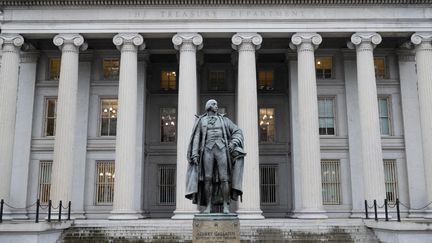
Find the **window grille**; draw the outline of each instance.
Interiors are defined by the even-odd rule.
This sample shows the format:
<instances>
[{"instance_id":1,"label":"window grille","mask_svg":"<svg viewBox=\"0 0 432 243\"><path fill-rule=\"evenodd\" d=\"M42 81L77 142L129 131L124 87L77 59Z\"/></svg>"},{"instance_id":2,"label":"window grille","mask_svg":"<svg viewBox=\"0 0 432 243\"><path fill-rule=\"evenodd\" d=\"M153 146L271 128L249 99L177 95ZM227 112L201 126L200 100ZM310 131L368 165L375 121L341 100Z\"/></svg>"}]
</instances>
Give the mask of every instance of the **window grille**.
<instances>
[{"instance_id":1,"label":"window grille","mask_svg":"<svg viewBox=\"0 0 432 243\"><path fill-rule=\"evenodd\" d=\"M103 136L116 136L117 112L118 114L118 103L117 99L101 99L100 124L100 135Z\"/></svg>"},{"instance_id":2,"label":"window grille","mask_svg":"<svg viewBox=\"0 0 432 243\"><path fill-rule=\"evenodd\" d=\"M380 125L380 129L381 135L391 135L391 128L390 109L390 98L388 97L380 97L382 98L378 98L379 117Z\"/></svg>"},{"instance_id":3,"label":"window grille","mask_svg":"<svg viewBox=\"0 0 432 243\"><path fill-rule=\"evenodd\" d=\"M169 71L162 71L161 74L161 89L164 90L176 90L177 88L176 83L177 79L177 75L175 71L171 70Z\"/></svg>"},{"instance_id":4,"label":"window grille","mask_svg":"<svg viewBox=\"0 0 432 243\"><path fill-rule=\"evenodd\" d=\"M334 110L335 102L335 98L329 97L319 97L318 100L319 122L319 134L322 135L335 135L335 108Z\"/></svg>"},{"instance_id":5,"label":"window grille","mask_svg":"<svg viewBox=\"0 0 432 243\"><path fill-rule=\"evenodd\" d=\"M278 179L277 175L278 167L275 165L261 165L260 168L260 184L261 188L260 192L261 204L266 205L268 205L277 204L278 196Z\"/></svg>"},{"instance_id":6,"label":"window grille","mask_svg":"<svg viewBox=\"0 0 432 243\"><path fill-rule=\"evenodd\" d=\"M56 123L57 103L57 98L49 98L45 100L45 124L44 135L47 136L55 136Z\"/></svg>"},{"instance_id":7,"label":"window grille","mask_svg":"<svg viewBox=\"0 0 432 243\"><path fill-rule=\"evenodd\" d=\"M322 192L323 204L332 205L336 205L341 204L341 199L340 176L340 162L337 160L321 160L321 166Z\"/></svg>"},{"instance_id":8,"label":"window grille","mask_svg":"<svg viewBox=\"0 0 432 243\"><path fill-rule=\"evenodd\" d=\"M225 72L223 71L210 71L209 74L209 80L208 78L209 84L209 90L215 91L222 90L226 90L225 83Z\"/></svg>"},{"instance_id":9,"label":"window grille","mask_svg":"<svg viewBox=\"0 0 432 243\"><path fill-rule=\"evenodd\" d=\"M260 141L263 142L275 142L275 109L273 108L260 108L259 111L259 121Z\"/></svg>"},{"instance_id":10,"label":"window grille","mask_svg":"<svg viewBox=\"0 0 432 243\"><path fill-rule=\"evenodd\" d=\"M119 58L107 58L103 59L103 75L105 80L118 80L119 78L120 62Z\"/></svg>"},{"instance_id":11,"label":"window grille","mask_svg":"<svg viewBox=\"0 0 432 243\"><path fill-rule=\"evenodd\" d=\"M43 204L48 204L50 197L51 180L52 166L52 161L40 161L39 166L39 177L38 182L39 180L38 195L39 200L40 198L40 203Z\"/></svg>"},{"instance_id":12,"label":"window grille","mask_svg":"<svg viewBox=\"0 0 432 243\"><path fill-rule=\"evenodd\" d=\"M108 205L112 204L114 196L114 192L115 170L115 165L114 161L97 161L96 164L96 205Z\"/></svg>"},{"instance_id":13,"label":"window grille","mask_svg":"<svg viewBox=\"0 0 432 243\"><path fill-rule=\"evenodd\" d=\"M386 197L389 202L395 202L398 197L397 182L397 178L396 161L394 160L384 160L384 173L385 179Z\"/></svg>"},{"instance_id":14,"label":"window grille","mask_svg":"<svg viewBox=\"0 0 432 243\"><path fill-rule=\"evenodd\" d=\"M176 108L162 108L160 113L161 131L161 142L175 142L176 134Z\"/></svg>"},{"instance_id":15,"label":"window grille","mask_svg":"<svg viewBox=\"0 0 432 243\"><path fill-rule=\"evenodd\" d=\"M159 204L164 205L174 205L176 200L176 169L175 165L160 165L159 168L159 181L158 185L159 189Z\"/></svg>"},{"instance_id":16,"label":"window grille","mask_svg":"<svg viewBox=\"0 0 432 243\"><path fill-rule=\"evenodd\" d=\"M328 79L332 78L332 57L317 57L315 61L316 74L316 78L321 79Z\"/></svg>"},{"instance_id":17,"label":"window grille","mask_svg":"<svg viewBox=\"0 0 432 243\"><path fill-rule=\"evenodd\" d=\"M273 90L274 88L274 71L272 70L262 70L258 72L258 90Z\"/></svg>"},{"instance_id":18,"label":"window grille","mask_svg":"<svg viewBox=\"0 0 432 243\"><path fill-rule=\"evenodd\" d=\"M384 57L375 57L374 59L375 77L378 79L384 79L386 76L385 59Z\"/></svg>"},{"instance_id":19,"label":"window grille","mask_svg":"<svg viewBox=\"0 0 432 243\"><path fill-rule=\"evenodd\" d=\"M61 59L59 58L50 58L49 61L49 80L59 80L60 72L61 63Z\"/></svg>"}]
</instances>

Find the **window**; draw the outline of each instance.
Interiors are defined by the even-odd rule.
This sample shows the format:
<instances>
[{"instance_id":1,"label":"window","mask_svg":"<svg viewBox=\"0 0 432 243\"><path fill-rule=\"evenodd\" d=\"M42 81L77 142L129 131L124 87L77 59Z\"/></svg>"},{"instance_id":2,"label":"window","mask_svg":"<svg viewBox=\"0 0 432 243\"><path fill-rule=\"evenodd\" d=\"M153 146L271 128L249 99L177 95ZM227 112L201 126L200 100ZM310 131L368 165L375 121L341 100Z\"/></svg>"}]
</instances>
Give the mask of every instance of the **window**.
<instances>
[{"instance_id":1,"label":"window","mask_svg":"<svg viewBox=\"0 0 432 243\"><path fill-rule=\"evenodd\" d=\"M320 97L318 99L319 121L319 134L322 135L335 135L335 115L334 110L335 98L329 97Z\"/></svg>"},{"instance_id":2,"label":"window","mask_svg":"<svg viewBox=\"0 0 432 243\"><path fill-rule=\"evenodd\" d=\"M274 88L274 71L272 70L262 70L258 72L258 89L261 90L273 90Z\"/></svg>"},{"instance_id":3,"label":"window","mask_svg":"<svg viewBox=\"0 0 432 243\"><path fill-rule=\"evenodd\" d=\"M225 72L223 71L211 71L209 72L208 85L208 89L214 91L222 90L226 90L225 83Z\"/></svg>"},{"instance_id":4,"label":"window","mask_svg":"<svg viewBox=\"0 0 432 243\"><path fill-rule=\"evenodd\" d=\"M49 61L49 80L59 80L60 74L61 59L59 58L50 58Z\"/></svg>"},{"instance_id":5,"label":"window","mask_svg":"<svg viewBox=\"0 0 432 243\"><path fill-rule=\"evenodd\" d=\"M159 178L158 182L159 192L159 204L166 205L174 205L176 200L176 169L175 165L162 165L160 166L159 167Z\"/></svg>"},{"instance_id":6,"label":"window","mask_svg":"<svg viewBox=\"0 0 432 243\"><path fill-rule=\"evenodd\" d=\"M105 80L117 80L119 79L119 75L120 63L119 58L105 58L107 59L103 59L103 76Z\"/></svg>"},{"instance_id":7,"label":"window","mask_svg":"<svg viewBox=\"0 0 432 243\"><path fill-rule=\"evenodd\" d=\"M275 165L261 165L260 168L260 196L261 204L268 205L275 204L277 203L278 193L278 183L277 172L278 167Z\"/></svg>"},{"instance_id":8,"label":"window","mask_svg":"<svg viewBox=\"0 0 432 243\"><path fill-rule=\"evenodd\" d=\"M96 204L99 205L104 205L102 204L108 205L112 204L114 196L114 192L115 170L115 165L114 161L97 161L96 164Z\"/></svg>"},{"instance_id":9,"label":"window","mask_svg":"<svg viewBox=\"0 0 432 243\"><path fill-rule=\"evenodd\" d=\"M321 79L328 79L332 78L332 57L318 57L315 59L316 77L316 78Z\"/></svg>"},{"instance_id":10,"label":"window","mask_svg":"<svg viewBox=\"0 0 432 243\"><path fill-rule=\"evenodd\" d=\"M177 76L176 72L171 70L169 71L162 71L161 74L161 89L164 90L176 90L177 88L176 84Z\"/></svg>"},{"instance_id":11,"label":"window","mask_svg":"<svg viewBox=\"0 0 432 243\"><path fill-rule=\"evenodd\" d=\"M391 124L390 117L390 113L389 104L390 104L389 99L391 98L387 97L380 97L382 98L378 98L379 117L380 125L380 129L381 135L391 135L390 128Z\"/></svg>"},{"instance_id":12,"label":"window","mask_svg":"<svg viewBox=\"0 0 432 243\"><path fill-rule=\"evenodd\" d=\"M384 160L384 171L385 181L386 195L386 199L390 202L395 202L398 197L397 184L397 173L395 160Z\"/></svg>"},{"instance_id":13,"label":"window","mask_svg":"<svg viewBox=\"0 0 432 243\"><path fill-rule=\"evenodd\" d=\"M175 142L176 134L176 108L162 108L160 113L161 131L161 142Z\"/></svg>"},{"instance_id":14,"label":"window","mask_svg":"<svg viewBox=\"0 0 432 243\"><path fill-rule=\"evenodd\" d=\"M116 136L116 128L117 120L118 104L117 99L101 99L100 123L100 136Z\"/></svg>"},{"instance_id":15,"label":"window","mask_svg":"<svg viewBox=\"0 0 432 243\"><path fill-rule=\"evenodd\" d=\"M337 205L341 203L340 175L339 160L321 160L321 166L322 192L323 204L332 205Z\"/></svg>"},{"instance_id":16,"label":"window","mask_svg":"<svg viewBox=\"0 0 432 243\"><path fill-rule=\"evenodd\" d=\"M260 108L259 111L259 123L260 141L263 142L275 142L275 109L273 108Z\"/></svg>"},{"instance_id":17,"label":"window","mask_svg":"<svg viewBox=\"0 0 432 243\"><path fill-rule=\"evenodd\" d=\"M375 76L378 79L384 79L386 76L385 62L385 58L383 57L377 57L375 58L374 58Z\"/></svg>"},{"instance_id":18,"label":"window","mask_svg":"<svg viewBox=\"0 0 432 243\"><path fill-rule=\"evenodd\" d=\"M40 199L40 203L43 204L48 204L50 197L51 178L52 166L52 161L40 161L39 165L38 194L38 198Z\"/></svg>"},{"instance_id":19,"label":"window","mask_svg":"<svg viewBox=\"0 0 432 243\"><path fill-rule=\"evenodd\" d=\"M44 136L55 136L56 123L57 103L57 98L47 98L45 101L45 121Z\"/></svg>"}]
</instances>

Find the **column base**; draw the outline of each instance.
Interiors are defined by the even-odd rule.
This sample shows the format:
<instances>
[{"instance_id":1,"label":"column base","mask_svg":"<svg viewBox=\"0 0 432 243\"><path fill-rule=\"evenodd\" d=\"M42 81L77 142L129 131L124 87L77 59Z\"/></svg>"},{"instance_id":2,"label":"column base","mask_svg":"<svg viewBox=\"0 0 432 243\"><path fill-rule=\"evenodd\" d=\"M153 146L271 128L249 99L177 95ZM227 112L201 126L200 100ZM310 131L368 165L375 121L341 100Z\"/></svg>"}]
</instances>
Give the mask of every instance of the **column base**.
<instances>
[{"instance_id":1,"label":"column base","mask_svg":"<svg viewBox=\"0 0 432 243\"><path fill-rule=\"evenodd\" d=\"M12 216L13 220L27 220L29 219L28 214L28 212L24 210L25 211L16 211L11 213L11 218ZM4 216L3 217L4 219Z\"/></svg>"},{"instance_id":2,"label":"column base","mask_svg":"<svg viewBox=\"0 0 432 243\"><path fill-rule=\"evenodd\" d=\"M298 219L328 219L328 216L327 216L325 211L321 209L303 209L295 213Z\"/></svg>"},{"instance_id":3,"label":"column base","mask_svg":"<svg viewBox=\"0 0 432 243\"><path fill-rule=\"evenodd\" d=\"M351 216L350 214L349 218L366 218L366 216L364 210L360 210L356 209L358 210L352 210L351 212Z\"/></svg>"},{"instance_id":4,"label":"column base","mask_svg":"<svg viewBox=\"0 0 432 243\"><path fill-rule=\"evenodd\" d=\"M425 212L421 210L409 210L408 218L424 218L425 216Z\"/></svg>"},{"instance_id":5,"label":"column base","mask_svg":"<svg viewBox=\"0 0 432 243\"><path fill-rule=\"evenodd\" d=\"M432 219L432 209L428 209L424 211L424 218L427 219Z\"/></svg>"},{"instance_id":6,"label":"column base","mask_svg":"<svg viewBox=\"0 0 432 243\"><path fill-rule=\"evenodd\" d=\"M174 214L171 218L171 219L178 220L185 220L193 219L195 214L199 213L199 211L197 210L176 210L175 209Z\"/></svg>"},{"instance_id":7,"label":"column base","mask_svg":"<svg viewBox=\"0 0 432 243\"><path fill-rule=\"evenodd\" d=\"M116 210L118 211L113 211L111 212L111 216L108 217L109 220L136 220L144 218L139 212L135 211L128 211Z\"/></svg>"},{"instance_id":8,"label":"column base","mask_svg":"<svg viewBox=\"0 0 432 243\"><path fill-rule=\"evenodd\" d=\"M237 210L236 213L238 214L238 218L243 220L247 219L251 219L255 220L264 219L264 217L261 210Z\"/></svg>"},{"instance_id":9,"label":"column base","mask_svg":"<svg viewBox=\"0 0 432 243\"><path fill-rule=\"evenodd\" d=\"M5 212L4 210L2 217L2 220L5 221L12 221L13 219L13 218L10 212L9 211Z\"/></svg>"}]
</instances>

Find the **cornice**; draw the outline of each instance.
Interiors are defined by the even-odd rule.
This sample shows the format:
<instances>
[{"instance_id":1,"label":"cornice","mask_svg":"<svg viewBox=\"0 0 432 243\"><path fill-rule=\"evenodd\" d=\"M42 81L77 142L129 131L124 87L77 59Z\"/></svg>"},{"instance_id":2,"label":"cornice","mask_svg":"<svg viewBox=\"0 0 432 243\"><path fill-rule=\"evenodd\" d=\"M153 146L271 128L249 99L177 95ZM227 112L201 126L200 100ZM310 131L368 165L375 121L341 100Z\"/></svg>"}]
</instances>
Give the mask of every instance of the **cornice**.
<instances>
[{"instance_id":1,"label":"cornice","mask_svg":"<svg viewBox=\"0 0 432 243\"><path fill-rule=\"evenodd\" d=\"M217 6L224 5L385 5L413 5L430 4L432 0L2 0L1 6L5 7L24 6L98 6L135 5L176 5L174 6L183 5L219 5Z\"/></svg>"}]
</instances>

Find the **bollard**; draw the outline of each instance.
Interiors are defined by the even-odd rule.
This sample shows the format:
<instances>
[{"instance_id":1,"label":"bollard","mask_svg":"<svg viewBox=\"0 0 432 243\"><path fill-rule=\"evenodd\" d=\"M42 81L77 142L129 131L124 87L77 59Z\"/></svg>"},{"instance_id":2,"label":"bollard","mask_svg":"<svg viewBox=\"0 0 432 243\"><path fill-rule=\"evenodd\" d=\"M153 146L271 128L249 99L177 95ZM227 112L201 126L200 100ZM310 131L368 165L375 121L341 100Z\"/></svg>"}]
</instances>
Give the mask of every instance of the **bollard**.
<instances>
[{"instance_id":1,"label":"bollard","mask_svg":"<svg viewBox=\"0 0 432 243\"><path fill-rule=\"evenodd\" d=\"M368 218L369 220L368 211L368 204L366 199L365 201L365 212L366 216L365 214L367 220Z\"/></svg>"},{"instance_id":2,"label":"bollard","mask_svg":"<svg viewBox=\"0 0 432 243\"><path fill-rule=\"evenodd\" d=\"M385 211L385 221L389 221L388 214L388 204L387 199L384 199Z\"/></svg>"},{"instance_id":3,"label":"bollard","mask_svg":"<svg viewBox=\"0 0 432 243\"><path fill-rule=\"evenodd\" d=\"M39 223L39 211L40 203L40 199L37 199L36 206L36 214L35 223Z\"/></svg>"},{"instance_id":4,"label":"bollard","mask_svg":"<svg viewBox=\"0 0 432 243\"><path fill-rule=\"evenodd\" d=\"M400 212L399 203L400 203L398 198L397 197L396 202L397 214L397 218L398 222L401 222L400 216Z\"/></svg>"},{"instance_id":5,"label":"bollard","mask_svg":"<svg viewBox=\"0 0 432 243\"><path fill-rule=\"evenodd\" d=\"M375 221L378 221L377 210L377 203L375 199L374 202L374 207Z\"/></svg>"},{"instance_id":6,"label":"bollard","mask_svg":"<svg viewBox=\"0 0 432 243\"><path fill-rule=\"evenodd\" d=\"M62 200L60 200L59 205L59 217L58 218L59 222L61 222L61 218L62 208Z\"/></svg>"},{"instance_id":7,"label":"bollard","mask_svg":"<svg viewBox=\"0 0 432 243\"><path fill-rule=\"evenodd\" d=\"M51 214L52 200L49 200L48 209L48 222L51 222Z\"/></svg>"},{"instance_id":8,"label":"bollard","mask_svg":"<svg viewBox=\"0 0 432 243\"><path fill-rule=\"evenodd\" d=\"M4 200L2 199L1 198L0 205L0 223L2 223L3 211L4 204Z\"/></svg>"},{"instance_id":9,"label":"bollard","mask_svg":"<svg viewBox=\"0 0 432 243\"><path fill-rule=\"evenodd\" d=\"M71 201L69 201L68 204L68 215L67 220L70 220L71 210Z\"/></svg>"}]
</instances>

